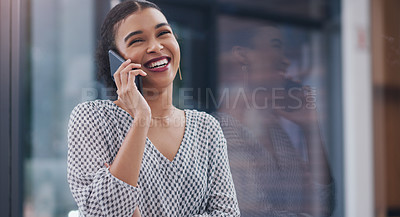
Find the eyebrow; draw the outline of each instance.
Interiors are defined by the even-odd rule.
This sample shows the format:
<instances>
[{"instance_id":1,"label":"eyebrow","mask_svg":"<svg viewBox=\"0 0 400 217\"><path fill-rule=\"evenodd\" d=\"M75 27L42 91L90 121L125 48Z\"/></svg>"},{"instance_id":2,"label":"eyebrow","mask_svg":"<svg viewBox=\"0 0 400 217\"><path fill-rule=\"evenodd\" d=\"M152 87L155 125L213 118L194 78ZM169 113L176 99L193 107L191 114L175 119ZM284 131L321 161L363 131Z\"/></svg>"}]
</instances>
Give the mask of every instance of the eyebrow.
<instances>
[{"instance_id":1,"label":"eyebrow","mask_svg":"<svg viewBox=\"0 0 400 217\"><path fill-rule=\"evenodd\" d=\"M155 29L157 29L163 26L171 26L167 23L159 23L161 24L157 24L155 27Z\"/></svg>"},{"instance_id":2,"label":"eyebrow","mask_svg":"<svg viewBox=\"0 0 400 217\"><path fill-rule=\"evenodd\" d=\"M283 40L277 39L272 39L271 42L276 42L282 44L283 44L282 41Z\"/></svg>"},{"instance_id":3,"label":"eyebrow","mask_svg":"<svg viewBox=\"0 0 400 217\"><path fill-rule=\"evenodd\" d=\"M129 38L135 35L141 34L144 32L140 30L139 31L135 31L130 33L124 38L124 42L127 42ZM159 23L161 24L157 24L155 27L155 29L157 29L164 26L171 26L167 23Z\"/></svg>"}]
</instances>

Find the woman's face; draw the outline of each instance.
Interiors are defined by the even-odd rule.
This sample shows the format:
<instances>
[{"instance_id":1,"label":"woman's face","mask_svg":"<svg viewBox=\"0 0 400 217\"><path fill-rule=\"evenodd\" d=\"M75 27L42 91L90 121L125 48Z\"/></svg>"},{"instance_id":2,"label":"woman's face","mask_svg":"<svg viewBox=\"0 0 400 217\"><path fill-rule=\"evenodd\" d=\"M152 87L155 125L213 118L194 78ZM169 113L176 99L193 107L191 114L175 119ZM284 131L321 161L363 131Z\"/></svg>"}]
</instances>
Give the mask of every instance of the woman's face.
<instances>
[{"instance_id":1,"label":"woman's face","mask_svg":"<svg viewBox=\"0 0 400 217\"><path fill-rule=\"evenodd\" d=\"M255 83L260 82L266 83L273 86L279 86L286 72L289 65L289 61L284 54L283 47L281 32L278 28L270 26L260 28L255 36L252 41L253 47L249 49L248 56L249 66L251 71L249 79L255 82Z\"/></svg>"},{"instance_id":2,"label":"woman's face","mask_svg":"<svg viewBox=\"0 0 400 217\"><path fill-rule=\"evenodd\" d=\"M130 15L125 19L121 21L120 25L116 32L115 39L115 43L117 48L125 59L130 59L134 63L141 64L142 68L140 68L149 75L143 78L143 86L145 87L164 88L170 85L174 79L180 62L180 49L172 30L163 14L155 8L149 8L140 10Z\"/></svg>"}]
</instances>

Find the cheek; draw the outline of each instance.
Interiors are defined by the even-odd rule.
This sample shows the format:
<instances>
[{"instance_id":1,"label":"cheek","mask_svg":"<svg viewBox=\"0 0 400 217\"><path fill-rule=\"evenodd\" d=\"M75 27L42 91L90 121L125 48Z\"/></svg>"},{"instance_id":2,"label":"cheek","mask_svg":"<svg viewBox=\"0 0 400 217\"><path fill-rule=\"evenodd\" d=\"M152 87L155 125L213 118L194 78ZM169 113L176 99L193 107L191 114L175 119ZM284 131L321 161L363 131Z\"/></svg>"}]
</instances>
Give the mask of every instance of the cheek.
<instances>
[{"instance_id":1,"label":"cheek","mask_svg":"<svg viewBox=\"0 0 400 217\"><path fill-rule=\"evenodd\" d=\"M129 58L131 58L131 61L134 63L142 63L142 60L144 55L142 55L140 51L131 51L129 55Z\"/></svg>"},{"instance_id":2,"label":"cheek","mask_svg":"<svg viewBox=\"0 0 400 217\"><path fill-rule=\"evenodd\" d=\"M174 55L176 63L178 63L179 65L180 59L180 48L178 43L176 42L175 41L174 50Z\"/></svg>"},{"instance_id":3,"label":"cheek","mask_svg":"<svg viewBox=\"0 0 400 217\"><path fill-rule=\"evenodd\" d=\"M266 51L259 51L261 52L256 52L252 55L250 60L255 67L258 68L262 68L266 69L270 66L273 59L270 53Z\"/></svg>"},{"instance_id":4,"label":"cheek","mask_svg":"<svg viewBox=\"0 0 400 217\"><path fill-rule=\"evenodd\" d=\"M120 51L126 59L130 58L132 62L141 64L144 56L143 49L142 49L138 47L131 47L123 50L121 49Z\"/></svg>"}]
</instances>

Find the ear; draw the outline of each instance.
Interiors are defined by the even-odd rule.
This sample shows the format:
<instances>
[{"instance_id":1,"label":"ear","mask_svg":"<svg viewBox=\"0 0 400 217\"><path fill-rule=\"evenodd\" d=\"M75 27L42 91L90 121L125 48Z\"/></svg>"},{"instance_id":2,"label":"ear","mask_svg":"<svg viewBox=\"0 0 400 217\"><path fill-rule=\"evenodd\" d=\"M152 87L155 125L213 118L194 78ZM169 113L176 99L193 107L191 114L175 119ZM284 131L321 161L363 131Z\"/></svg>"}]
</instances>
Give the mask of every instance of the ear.
<instances>
[{"instance_id":1,"label":"ear","mask_svg":"<svg viewBox=\"0 0 400 217\"><path fill-rule=\"evenodd\" d=\"M243 65L248 65L249 63L248 53L249 49L245 47L239 46L234 46L232 49L232 51L233 55L238 62Z\"/></svg>"}]
</instances>

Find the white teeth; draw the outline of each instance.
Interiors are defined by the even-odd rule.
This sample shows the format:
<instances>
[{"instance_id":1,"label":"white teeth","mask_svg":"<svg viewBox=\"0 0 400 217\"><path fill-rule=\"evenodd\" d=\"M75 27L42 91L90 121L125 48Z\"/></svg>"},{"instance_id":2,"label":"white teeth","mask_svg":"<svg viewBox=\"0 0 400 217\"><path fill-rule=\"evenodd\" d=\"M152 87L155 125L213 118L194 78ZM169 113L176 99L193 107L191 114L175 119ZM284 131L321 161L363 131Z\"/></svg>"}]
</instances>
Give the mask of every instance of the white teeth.
<instances>
[{"instance_id":1,"label":"white teeth","mask_svg":"<svg viewBox=\"0 0 400 217\"><path fill-rule=\"evenodd\" d=\"M166 59L162 59L156 62L152 62L154 63L149 64L149 68L154 68L163 66L167 64L168 64L168 60Z\"/></svg>"}]
</instances>

